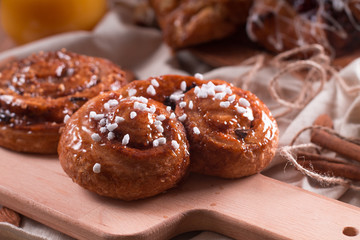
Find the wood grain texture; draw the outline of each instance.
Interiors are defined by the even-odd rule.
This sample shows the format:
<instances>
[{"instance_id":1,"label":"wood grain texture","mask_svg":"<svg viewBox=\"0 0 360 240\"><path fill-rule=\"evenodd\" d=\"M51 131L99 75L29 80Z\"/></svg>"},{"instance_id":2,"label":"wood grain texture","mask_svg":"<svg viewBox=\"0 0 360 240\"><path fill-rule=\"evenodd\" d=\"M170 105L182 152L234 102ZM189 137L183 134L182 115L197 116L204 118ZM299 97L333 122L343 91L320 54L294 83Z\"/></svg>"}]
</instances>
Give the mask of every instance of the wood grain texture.
<instances>
[{"instance_id":1,"label":"wood grain texture","mask_svg":"<svg viewBox=\"0 0 360 240\"><path fill-rule=\"evenodd\" d=\"M133 202L128 202L100 197L85 190L72 182L62 170L56 157L22 154L0 149L0 174L1 178L0 189L0 203L9 207L22 214L76 238L87 239L165 239L183 232L195 230L211 230L238 239L325 239L342 239L344 228L360 229L360 210L355 207L308 192L260 175L261 174L237 180L226 180L192 174L181 186L164 194L147 199Z\"/></svg>"}]
</instances>

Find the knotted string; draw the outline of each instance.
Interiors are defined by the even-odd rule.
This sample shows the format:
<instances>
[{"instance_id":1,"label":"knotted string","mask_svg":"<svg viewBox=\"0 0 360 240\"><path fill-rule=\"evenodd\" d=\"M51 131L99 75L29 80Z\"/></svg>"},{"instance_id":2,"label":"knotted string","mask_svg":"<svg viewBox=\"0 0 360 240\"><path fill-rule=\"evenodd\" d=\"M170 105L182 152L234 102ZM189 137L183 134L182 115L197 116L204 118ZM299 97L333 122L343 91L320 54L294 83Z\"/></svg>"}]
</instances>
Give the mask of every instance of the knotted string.
<instances>
[{"instance_id":1,"label":"knotted string","mask_svg":"<svg viewBox=\"0 0 360 240\"><path fill-rule=\"evenodd\" d=\"M342 186L351 188L355 190L360 190L360 186L355 185L351 180L339 177L333 176L328 176L318 173L313 170L308 169L303 167L302 165L297 162L296 158L296 154L299 149L307 149L311 148L314 149L319 150L318 146L312 143L303 144L295 145L294 144L297 139L304 131L316 129L324 131L330 134L347 141L360 145L360 139L350 138L345 137L339 134L334 130L330 128L322 126L315 125L313 126L305 127L298 132L294 137L291 142L289 146L280 147L279 151L280 155L293 165L295 168L303 174L308 176L313 179L317 181L324 186L328 186L336 184Z\"/></svg>"},{"instance_id":2,"label":"knotted string","mask_svg":"<svg viewBox=\"0 0 360 240\"><path fill-rule=\"evenodd\" d=\"M311 143L307 143L309 144L302 144L291 146L285 146L280 148L279 151L280 155L293 165L295 168L303 174L315 180L324 186L339 185L350 188L356 190L360 191L360 186L355 185L351 180L346 179L339 177L332 176L328 176L321 174L315 172L315 171L305 168L300 164L297 161L295 155L296 157L296 151L300 149L317 148L317 146Z\"/></svg>"},{"instance_id":3,"label":"knotted string","mask_svg":"<svg viewBox=\"0 0 360 240\"><path fill-rule=\"evenodd\" d=\"M272 98L287 109L280 113L274 117L281 117L295 109L302 109L317 95L321 92L328 78L328 74L325 66L330 65L331 59L325 52L324 48L316 43L312 45L306 45L281 53L273 58L272 65L279 69L278 73L270 80L269 90ZM292 101L287 100L281 97L279 93L280 90L278 82L281 77L286 74L290 74L296 71L299 71L304 70L307 72L306 77L302 79L303 83L298 95L296 99ZM314 92L312 87L315 82L320 82L319 86ZM307 59L298 59L303 54Z\"/></svg>"},{"instance_id":4,"label":"knotted string","mask_svg":"<svg viewBox=\"0 0 360 240\"><path fill-rule=\"evenodd\" d=\"M337 70L331 65L331 58L320 44L313 44L309 45L305 45L279 54L269 61L271 65L280 70L277 73L271 80L269 86L269 91L274 100L286 109L274 116L277 118L283 116L294 110L298 110L302 109L316 96L322 91L327 80L329 80L333 76L346 93L350 94L360 92L360 85L349 86L339 74ZM293 73L296 71L302 71L303 69L307 72L306 76L301 79L303 82L302 87L299 92L296 99L291 101L281 97L279 93L281 89L278 82L284 75ZM265 55L260 54L248 59L240 64L242 66L252 65L251 69L240 76L238 79L242 81L241 87L244 89L248 89L250 83L258 72L266 65L265 60ZM317 88L314 90L312 86L316 83L319 83Z\"/></svg>"},{"instance_id":5,"label":"knotted string","mask_svg":"<svg viewBox=\"0 0 360 240\"><path fill-rule=\"evenodd\" d=\"M241 79L242 83L241 88L245 90L248 90L250 82L252 81L254 77L260 70L265 64L265 55L263 54L258 54L244 61L239 65L243 66L247 66L249 65L251 66L250 70L249 70L240 76L238 78L235 82L236 86L240 84L238 83Z\"/></svg>"}]
</instances>

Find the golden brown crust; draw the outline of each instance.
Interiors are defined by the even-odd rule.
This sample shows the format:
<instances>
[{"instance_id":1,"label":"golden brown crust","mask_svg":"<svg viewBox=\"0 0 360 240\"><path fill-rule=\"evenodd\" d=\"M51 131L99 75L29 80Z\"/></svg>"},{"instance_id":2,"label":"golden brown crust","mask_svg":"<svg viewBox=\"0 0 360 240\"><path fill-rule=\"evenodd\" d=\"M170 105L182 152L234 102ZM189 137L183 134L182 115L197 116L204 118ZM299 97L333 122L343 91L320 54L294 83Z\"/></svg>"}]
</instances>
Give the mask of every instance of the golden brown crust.
<instances>
[{"instance_id":1,"label":"golden brown crust","mask_svg":"<svg viewBox=\"0 0 360 240\"><path fill-rule=\"evenodd\" d=\"M100 195L127 200L133 200L153 196L173 187L186 175L189 164L192 171L204 174L226 178L237 178L257 173L267 166L274 156L278 138L278 131L276 123L266 106L253 94L235 87L230 84L220 80L205 81L194 77L174 75L166 75L132 82L115 92L108 92L92 99L82 106L68 121L63 131L58 148L60 163L67 174L77 183L83 187ZM188 138L190 143L190 158L189 153Z\"/></svg>"},{"instance_id":2,"label":"golden brown crust","mask_svg":"<svg viewBox=\"0 0 360 240\"><path fill-rule=\"evenodd\" d=\"M174 49L181 48L222 38L234 33L240 25L245 23L252 1L246 0L225 0L221 1L213 0L165 0L151 0L151 4L155 11L159 24L162 29L165 42Z\"/></svg>"},{"instance_id":3,"label":"golden brown crust","mask_svg":"<svg viewBox=\"0 0 360 240\"><path fill-rule=\"evenodd\" d=\"M215 85L222 85L227 87L221 87L213 93L225 94L224 99L234 94L235 99L228 108L219 107L220 102L227 101L215 99L215 96L199 97L195 92L201 90L203 84L209 85L209 81L205 81L191 76L167 75L162 76L139 81L135 81L125 86L121 89L123 95L127 96L128 92L132 90L134 95L154 99L176 108L175 112L178 119L180 120L185 113L186 117L183 123L187 132L187 137L190 143L190 152L191 170L195 172L227 178L236 178L253 174L259 172L267 166L274 156L278 140L278 130L277 125L269 110L254 94L235 87L228 83L220 80L210 80ZM242 98L246 99L250 104L245 115L237 113L237 108L242 106L238 101ZM245 128L247 137L241 139L234 131L239 128ZM149 94L148 89L156 79L155 95ZM200 134L194 134L194 127L199 128ZM185 107L179 107L181 102L185 103ZM225 91L231 90L232 94L227 94ZM190 101L192 101L192 109L189 108ZM248 119L253 116L253 120Z\"/></svg>"},{"instance_id":4,"label":"golden brown crust","mask_svg":"<svg viewBox=\"0 0 360 240\"><path fill-rule=\"evenodd\" d=\"M21 152L36 153L49 154L53 154L57 152L57 145L60 137L59 130L60 124L51 124L47 125L41 124L35 125L37 126L28 127L29 130L27 132L23 127L22 129L11 127L6 126L2 126L0 130L0 146L16 151Z\"/></svg>"},{"instance_id":5,"label":"golden brown crust","mask_svg":"<svg viewBox=\"0 0 360 240\"><path fill-rule=\"evenodd\" d=\"M104 59L85 56L62 50L60 51L34 54L21 60L10 63L0 72L0 137L0 146L16 151L38 153L56 153L59 136L59 128L63 126L64 116L72 114L89 99L105 91L119 89L125 82L125 73L112 63Z\"/></svg>"},{"instance_id":6,"label":"golden brown crust","mask_svg":"<svg viewBox=\"0 0 360 240\"><path fill-rule=\"evenodd\" d=\"M166 106L161 103L151 99L132 97L121 97L121 92L110 92L95 97L78 110L68 121L61 137L58 150L60 162L66 173L77 183L83 187L100 195L126 200L134 200L153 196L173 187L182 179L187 172L189 164L188 144L183 126L176 118L170 118L171 112L166 110ZM95 165L101 166L98 174Z\"/></svg>"},{"instance_id":7,"label":"golden brown crust","mask_svg":"<svg viewBox=\"0 0 360 240\"><path fill-rule=\"evenodd\" d=\"M137 80L130 83L126 85L122 88L119 91L123 97L132 96L140 96L153 99L160 102L164 103L166 105L174 104L174 108L176 101L174 100L179 98L175 96L177 92L180 95L192 88L196 86L200 86L204 82L199 79L190 76L172 75L162 75L164 76L151 77L146 80ZM170 96L174 94L174 97ZM154 89L154 91L151 90Z\"/></svg>"},{"instance_id":8,"label":"golden brown crust","mask_svg":"<svg viewBox=\"0 0 360 240\"><path fill-rule=\"evenodd\" d=\"M183 122L187 132L187 136L190 144L191 170L199 173L226 178L237 178L254 174L259 172L267 166L274 156L278 140L278 130L276 122L268 109L254 94L235 87L221 80L211 80L206 82L200 87L196 87L185 93L184 99L176 105L176 113L178 117L187 116Z\"/></svg>"}]
</instances>

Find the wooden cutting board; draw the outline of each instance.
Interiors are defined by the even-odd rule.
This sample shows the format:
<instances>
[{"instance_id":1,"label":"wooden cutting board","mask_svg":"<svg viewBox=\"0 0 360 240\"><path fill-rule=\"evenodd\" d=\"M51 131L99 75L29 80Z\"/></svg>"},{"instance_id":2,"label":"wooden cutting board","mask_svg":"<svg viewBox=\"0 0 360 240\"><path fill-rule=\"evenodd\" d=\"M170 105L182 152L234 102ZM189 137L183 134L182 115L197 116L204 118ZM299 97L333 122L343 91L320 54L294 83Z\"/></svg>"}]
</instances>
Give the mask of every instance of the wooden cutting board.
<instances>
[{"instance_id":1,"label":"wooden cutting board","mask_svg":"<svg viewBox=\"0 0 360 240\"><path fill-rule=\"evenodd\" d=\"M0 203L42 223L76 238L83 239L167 239L180 233L196 230L211 230L238 239L347 239L357 234L360 229L360 212L359 208L334 200L323 197L258 174L250 177L236 180L228 180L191 174L180 187L163 194L148 199L132 202L128 202L100 197L83 189L71 181L62 170L57 157L23 154L0 149ZM359 239L359 235L350 239Z\"/></svg>"}]
</instances>

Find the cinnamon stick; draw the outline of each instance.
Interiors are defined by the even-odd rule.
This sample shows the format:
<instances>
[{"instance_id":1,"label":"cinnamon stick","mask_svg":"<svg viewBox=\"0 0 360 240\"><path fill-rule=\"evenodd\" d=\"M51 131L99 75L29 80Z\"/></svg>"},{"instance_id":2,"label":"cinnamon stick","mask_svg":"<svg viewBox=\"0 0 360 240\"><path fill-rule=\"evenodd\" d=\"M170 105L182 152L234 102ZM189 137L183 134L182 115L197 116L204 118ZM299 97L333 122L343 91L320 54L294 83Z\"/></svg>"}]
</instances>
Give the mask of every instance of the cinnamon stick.
<instances>
[{"instance_id":1,"label":"cinnamon stick","mask_svg":"<svg viewBox=\"0 0 360 240\"><path fill-rule=\"evenodd\" d=\"M20 226L21 216L16 212L8 208L4 207L3 207L1 208L0 209L0 222L7 222L14 225L18 227Z\"/></svg>"},{"instance_id":2,"label":"cinnamon stick","mask_svg":"<svg viewBox=\"0 0 360 240\"><path fill-rule=\"evenodd\" d=\"M346 161L335 158L333 158L329 157L318 154L311 153L302 151L298 151L297 154L297 160L299 161L304 160L319 161L323 161L339 163L346 163L344 162Z\"/></svg>"},{"instance_id":3,"label":"cinnamon stick","mask_svg":"<svg viewBox=\"0 0 360 240\"><path fill-rule=\"evenodd\" d=\"M348 163L344 163L330 162L320 160L318 161L301 160L297 162L303 166L303 167L321 174L329 174L338 177L346 178L355 181L359 181L360 179L360 167L356 165Z\"/></svg>"},{"instance_id":4,"label":"cinnamon stick","mask_svg":"<svg viewBox=\"0 0 360 240\"><path fill-rule=\"evenodd\" d=\"M333 122L330 116L326 114L321 114L323 115L319 115L317 119L316 118L313 124L313 125L324 126L324 127L333 128Z\"/></svg>"},{"instance_id":5,"label":"cinnamon stick","mask_svg":"<svg viewBox=\"0 0 360 240\"><path fill-rule=\"evenodd\" d=\"M333 151L347 158L355 160L360 162L360 146L342 139L334 135L328 133L323 130L317 129L313 129L311 135L311 142L318 145L322 147ZM325 114L319 116L315 121L313 125L328 127L332 127L333 126L331 118Z\"/></svg>"}]
</instances>

